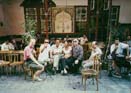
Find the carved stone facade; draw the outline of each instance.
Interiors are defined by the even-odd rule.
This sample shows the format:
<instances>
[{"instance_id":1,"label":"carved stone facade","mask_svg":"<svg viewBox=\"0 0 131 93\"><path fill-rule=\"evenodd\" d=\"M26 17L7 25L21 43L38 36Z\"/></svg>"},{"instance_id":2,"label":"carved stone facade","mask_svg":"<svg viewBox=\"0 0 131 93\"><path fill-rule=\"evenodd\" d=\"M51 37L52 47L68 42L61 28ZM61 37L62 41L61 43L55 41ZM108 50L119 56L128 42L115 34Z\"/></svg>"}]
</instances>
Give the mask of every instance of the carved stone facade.
<instances>
[{"instance_id":1,"label":"carved stone facade","mask_svg":"<svg viewBox=\"0 0 131 93\"><path fill-rule=\"evenodd\" d=\"M52 19L53 33L73 33L74 31L74 7L54 7L52 10Z\"/></svg>"}]
</instances>

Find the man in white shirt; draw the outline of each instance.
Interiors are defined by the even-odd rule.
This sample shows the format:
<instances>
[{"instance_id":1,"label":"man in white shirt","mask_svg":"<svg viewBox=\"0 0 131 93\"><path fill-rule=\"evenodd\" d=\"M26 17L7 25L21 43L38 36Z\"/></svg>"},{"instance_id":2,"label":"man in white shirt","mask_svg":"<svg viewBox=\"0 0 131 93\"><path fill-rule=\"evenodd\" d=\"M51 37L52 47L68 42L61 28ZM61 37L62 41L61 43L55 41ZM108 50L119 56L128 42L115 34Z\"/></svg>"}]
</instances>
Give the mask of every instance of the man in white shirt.
<instances>
[{"instance_id":1,"label":"man in white shirt","mask_svg":"<svg viewBox=\"0 0 131 93\"><path fill-rule=\"evenodd\" d=\"M113 65L113 66L116 71L115 75L116 73L116 75L120 75L120 67L124 66L127 67L126 57L129 55L129 45L118 41L120 40L117 38L115 39L115 43L111 45L110 51L113 61L114 61L112 65Z\"/></svg>"},{"instance_id":2,"label":"man in white shirt","mask_svg":"<svg viewBox=\"0 0 131 93\"><path fill-rule=\"evenodd\" d=\"M44 44L41 44L39 52L40 53L38 57L38 61L46 65L46 63L50 61L51 48L49 44L49 40L47 39L45 39L44 42Z\"/></svg>"},{"instance_id":3,"label":"man in white shirt","mask_svg":"<svg viewBox=\"0 0 131 93\"><path fill-rule=\"evenodd\" d=\"M52 45L52 53L54 61L53 64L54 70L58 70L59 62L62 52L62 45L60 44L60 40L58 39L57 38L54 45Z\"/></svg>"},{"instance_id":4,"label":"man in white shirt","mask_svg":"<svg viewBox=\"0 0 131 93\"><path fill-rule=\"evenodd\" d=\"M102 50L97 46L97 42L95 41L93 41L92 44L92 48L91 55L88 60L83 61L83 66L84 68L88 68L94 64L94 57L97 56L101 57L102 53Z\"/></svg>"},{"instance_id":5,"label":"man in white shirt","mask_svg":"<svg viewBox=\"0 0 131 93\"><path fill-rule=\"evenodd\" d=\"M4 42L1 46L1 50L3 51L14 50L14 46L12 44L12 42L11 44L8 40Z\"/></svg>"},{"instance_id":6,"label":"man in white shirt","mask_svg":"<svg viewBox=\"0 0 131 93\"><path fill-rule=\"evenodd\" d=\"M80 45L84 45L88 40L88 39L86 35L82 35L84 36L80 38Z\"/></svg>"}]
</instances>

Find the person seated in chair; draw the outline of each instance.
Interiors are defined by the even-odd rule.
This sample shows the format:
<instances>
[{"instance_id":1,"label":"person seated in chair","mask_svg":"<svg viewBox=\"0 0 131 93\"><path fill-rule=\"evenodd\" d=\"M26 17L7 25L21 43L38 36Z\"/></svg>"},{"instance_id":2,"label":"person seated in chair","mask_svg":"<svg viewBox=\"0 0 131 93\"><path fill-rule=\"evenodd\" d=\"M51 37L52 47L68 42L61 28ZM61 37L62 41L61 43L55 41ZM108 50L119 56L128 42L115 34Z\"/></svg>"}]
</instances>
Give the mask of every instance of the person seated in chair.
<instances>
[{"instance_id":1,"label":"person seated in chair","mask_svg":"<svg viewBox=\"0 0 131 93\"><path fill-rule=\"evenodd\" d=\"M62 51L62 45L60 43L60 39L56 39L55 43L56 44L52 45L51 49L52 47L52 51L53 61L53 68L55 72L59 70L58 68L59 64L59 61L61 57Z\"/></svg>"},{"instance_id":2,"label":"person seated in chair","mask_svg":"<svg viewBox=\"0 0 131 93\"><path fill-rule=\"evenodd\" d=\"M47 64L47 62L51 62L51 59L50 59L52 55L51 54L51 48L49 44L49 40L47 39L45 39L43 44L41 44L39 51L38 61L44 65L46 66Z\"/></svg>"},{"instance_id":3,"label":"person seated in chair","mask_svg":"<svg viewBox=\"0 0 131 93\"><path fill-rule=\"evenodd\" d=\"M71 55L72 50L72 47L70 46L68 41L65 41L64 44L64 46L62 50L63 57L61 59L60 57L59 67L60 65L61 74L67 74L70 68L71 68L71 64L72 58L71 59L72 53Z\"/></svg>"},{"instance_id":4,"label":"person seated in chair","mask_svg":"<svg viewBox=\"0 0 131 93\"><path fill-rule=\"evenodd\" d=\"M1 50L4 51L14 50L14 45L13 44L8 41L10 40L6 40L1 46Z\"/></svg>"},{"instance_id":5,"label":"person seated in chair","mask_svg":"<svg viewBox=\"0 0 131 93\"><path fill-rule=\"evenodd\" d=\"M122 76L120 74L120 69L122 66L126 66L127 64L126 60L126 56L130 55L129 54L129 45L121 42L120 43L119 38L116 38L114 44L111 45L110 50L111 55L113 60L113 64L112 65L114 70L115 68L115 73L114 74L118 76Z\"/></svg>"},{"instance_id":6,"label":"person seated in chair","mask_svg":"<svg viewBox=\"0 0 131 93\"><path fill-rule=\"evenodd\" d=\"M94 62L94 57L97 56L101 57L102 53L102 50L97 46L97 42L95 41L93 41L92 44L92 49L91 54L88 60L83 61L83 67L84 69L88 69L89 67L93 66Z\"/></svg>"},{"instance_id":7,"label":"person seated in chair","mask_svg":"<svg viewBox=\"0 0 131 93\"><path fill-rule=\"evenodd\" d=\"M81 65L83 58L83 48L79 43L78 39L74 39L73 41L72 52L72 72L74 73L78 73L79 71L79 69Z\"/></svg>"},{"instance_id":8,"label":"person seated in chair","mask_svg":"<svg viewBox=\"0 0 131 93\"><path fill-rule=\"evenodd\" d=\"M44 70L44 66L37 61L34 55L35 51L34 48L34 44L35 46L36 40L32 38L31 37L29 44L25 47L24 52L24 60L28 67L34 67L38 69L34 74L33 76L33 80L41 81L42 79L41 80L40 75Z\"/></svg>"}]
</instances>

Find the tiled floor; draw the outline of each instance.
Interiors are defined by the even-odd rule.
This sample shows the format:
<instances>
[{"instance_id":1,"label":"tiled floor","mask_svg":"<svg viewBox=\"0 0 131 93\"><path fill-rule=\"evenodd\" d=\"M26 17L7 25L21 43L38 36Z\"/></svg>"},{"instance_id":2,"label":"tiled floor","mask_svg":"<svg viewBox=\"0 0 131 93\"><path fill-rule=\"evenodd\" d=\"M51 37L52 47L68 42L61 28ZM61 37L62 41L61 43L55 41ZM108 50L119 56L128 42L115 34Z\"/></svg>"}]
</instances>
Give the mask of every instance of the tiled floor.
<instances>
[{"instance_id":1,"label":"tiled floor","mask_svg":"<svg viewBox=\"0 0 131 93\"><path fill-rule=\"evenodd\" d=\"M51 76L47 76L46 80L41 82L32 82L30 79L26 80L25 81L23 76L14 76L8 77L2 76L0 79L0 93L131 93L131 81L126 80L122 79L120 79L112 77L108 77L106 71L104 71L103 70L101 79L99 79L99 91L96 91L96 85L93 85L91 79L88 79L87 84L87 90L85 91L83 91L83 88L81 84L81 76L79 75L76 76L72 75L63 76L59 74ZM45 74L42 74L41 78L42 77L46 78L45 77Z\"/></svg>"}]
</instances>

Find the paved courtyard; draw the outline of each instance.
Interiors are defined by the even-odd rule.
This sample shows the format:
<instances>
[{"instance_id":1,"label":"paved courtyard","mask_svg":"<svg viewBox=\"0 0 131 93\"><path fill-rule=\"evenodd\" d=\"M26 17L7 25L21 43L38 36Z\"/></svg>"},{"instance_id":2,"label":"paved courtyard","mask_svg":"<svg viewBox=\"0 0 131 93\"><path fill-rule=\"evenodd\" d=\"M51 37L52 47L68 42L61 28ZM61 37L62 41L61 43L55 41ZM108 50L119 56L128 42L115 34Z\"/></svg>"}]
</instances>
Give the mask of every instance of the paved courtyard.
<instances>
[{"instance_id":1,"label":"paved courtyard","mask_svg":"<svg viewBox=\"0 0 131 93\"><path fill-rule=\"evenodd\" d=\"M99 91L96 91L96 85L93 85L91 79L88 79L87 84L87 90L85 91L83 91L83 88L81 84L81 76L79 75L73 76L75 75L69 75L63 76L59 74L50 76L47 75L47 76L43 73L41 77L46 78L44 81L40 82L34 82L29 79L25 80L24 81L24 76L8 76L10 77L2 76L0 78L0 93L131 93L131 81L126 80L122 79L120 79L112 77L108 77L106 71L104 71L102 72L102 76L99 80Z\"/></svg>"}]
</instances>

